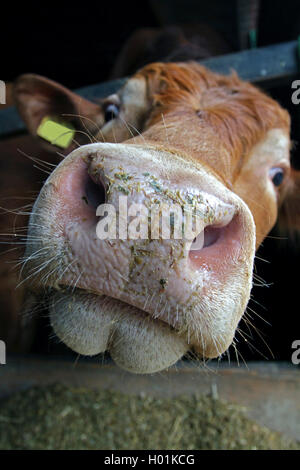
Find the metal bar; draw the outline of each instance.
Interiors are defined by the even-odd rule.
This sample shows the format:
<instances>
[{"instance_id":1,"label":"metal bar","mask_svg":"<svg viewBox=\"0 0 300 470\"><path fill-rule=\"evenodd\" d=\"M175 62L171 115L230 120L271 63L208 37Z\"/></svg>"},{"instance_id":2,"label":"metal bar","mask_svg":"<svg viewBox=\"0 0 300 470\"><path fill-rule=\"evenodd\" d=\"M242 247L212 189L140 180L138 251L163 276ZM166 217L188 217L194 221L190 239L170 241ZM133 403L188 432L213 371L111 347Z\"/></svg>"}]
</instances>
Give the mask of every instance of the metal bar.
<instances>
[{"instance_id":1,"label":"metal bar","mask_svg":"<svg viewBox=\"0 0 300 470\"><path fill-rule=\"evenodd\" d=\"M250 50L246 50L236 53L210 58L202 61L201 63L216 72L223 74L230 74L234 69L241 78L259 85L264 88L269 88L276 83L281 85L294 78L299 71L299 59L297 53L297 41L288 42ZM1 138L25 131L25 125L21 120L15 108L11 107L0 111L0 136ZM84 97L93 101L115 92L122 86L126 79L119 79L113 81L89 86L75 90L79 94Z\"/></svg>"},{"instance_id":2,"label":"metal bar","mask_svg":"<svg viewBox=\"0 0 300 470\"><path fill-rule=\"evenodd\" d=\"M217 73L228 74L233 70L243 79L259 85L265 88L269 88L275 81L283 83L295 76L299 73L299 61L297 53L297 41L290 42L273 45L262 48L258 48L249 50L245 50L240 52L217 57L210 58L203 61L201 63Z\"/></svg>"}]
</instances>

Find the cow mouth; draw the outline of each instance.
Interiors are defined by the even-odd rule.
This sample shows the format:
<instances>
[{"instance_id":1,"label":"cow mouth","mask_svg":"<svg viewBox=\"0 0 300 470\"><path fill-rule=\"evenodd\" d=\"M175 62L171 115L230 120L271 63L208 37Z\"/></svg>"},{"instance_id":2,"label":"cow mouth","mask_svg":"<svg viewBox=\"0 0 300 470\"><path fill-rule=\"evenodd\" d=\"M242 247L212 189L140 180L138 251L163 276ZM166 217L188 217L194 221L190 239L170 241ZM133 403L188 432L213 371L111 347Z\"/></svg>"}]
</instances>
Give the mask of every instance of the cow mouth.
<instances>
[{"instance_id":1,"label":"cow mouth","mask_svg":"<svg viewBox=\"0 0 300 470\"><path fill-rule=\"evenodd\" d=\"M179 326L168 321L164 318L159 318L153 315L153 313L135 305L134 303L127 302L115 297L86 289L79 288L66 285L63 285L61 290L57 290L53 289L52 294L53 295L61 294L63 296L68 296L70 292L72 296L78 297L85 296L90 296L96 299L101 299L102 302L109 302L116 307L116 309L120 308L122 311L134 309L136 314L149 319L159 325L163 325L167 326L172 333L180 335L182 333ZM101 318L101 309L99 309L98 314ZM97 352L94 354L98 354Z\"/></svg>"}]
</instances>

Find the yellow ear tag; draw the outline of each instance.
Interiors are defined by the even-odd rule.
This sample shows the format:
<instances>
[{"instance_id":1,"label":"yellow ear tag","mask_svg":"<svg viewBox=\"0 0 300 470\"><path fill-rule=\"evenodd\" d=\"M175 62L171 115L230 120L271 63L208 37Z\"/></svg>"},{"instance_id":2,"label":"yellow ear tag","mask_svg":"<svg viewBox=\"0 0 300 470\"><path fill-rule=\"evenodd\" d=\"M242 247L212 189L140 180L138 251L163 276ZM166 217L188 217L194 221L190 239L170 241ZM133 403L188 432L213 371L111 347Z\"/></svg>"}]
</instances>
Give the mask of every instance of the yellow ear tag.
<instances>
[{"instance_id":1,"label":"yellow ear tag","mask_svg":"<svg viewBox=\"0 0 300 470\"><path fill-rule=\"evenodd\" d=\"M49 117L44 117L41 122L37 130L37 135L53 144L62 148L67 148L70 144L73 138L75 133L74 128L70 124L66 125L55 121Z\"/></svg>"}]
</instances>

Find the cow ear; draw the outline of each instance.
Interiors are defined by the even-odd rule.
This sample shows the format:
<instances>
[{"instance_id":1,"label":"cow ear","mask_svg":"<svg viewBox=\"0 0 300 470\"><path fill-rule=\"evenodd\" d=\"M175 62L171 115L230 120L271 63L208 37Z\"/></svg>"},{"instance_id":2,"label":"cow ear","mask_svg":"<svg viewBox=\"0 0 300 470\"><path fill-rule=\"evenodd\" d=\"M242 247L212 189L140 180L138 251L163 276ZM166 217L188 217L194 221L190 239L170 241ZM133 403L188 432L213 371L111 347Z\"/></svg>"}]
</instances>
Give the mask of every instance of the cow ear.
<instances>
[{"instance_id":1,"label":"cow ear","mask_svg":"<svg viewBox=\"0 0 300 470\"><path fill-rule=\"evenodd\" d=\"M288 234L293 237L300 234L300 171L292 169L289 183L283 196L283 201L280 207L279 211L278 226L280 231Z\"/></svg>"},{"instance_id":2,"label":"cow ear","mask_svg":"<svg viewBox=\"0 0 300 470\"><path fill-rule=\"evenodd\" d=\"M49 150L54 151L60 150L68 153L77 146L75 141L81 145L91 142L92 137L103 123L103 115L101 107L83 98L57 83L51 80L41 76L33 74L21 75L14 83L13 88L13 98L16 106L30 133L39 139L41 144ZM68 133L68 128L74 129L76 133L70 132L71 140L68 144L68 139L56 139L48 141L46 132L44 137L42 137L41 126L48 119L52 124L52 131L57 132L67 126L66 136Z\"/></svg>"}]
</instances>

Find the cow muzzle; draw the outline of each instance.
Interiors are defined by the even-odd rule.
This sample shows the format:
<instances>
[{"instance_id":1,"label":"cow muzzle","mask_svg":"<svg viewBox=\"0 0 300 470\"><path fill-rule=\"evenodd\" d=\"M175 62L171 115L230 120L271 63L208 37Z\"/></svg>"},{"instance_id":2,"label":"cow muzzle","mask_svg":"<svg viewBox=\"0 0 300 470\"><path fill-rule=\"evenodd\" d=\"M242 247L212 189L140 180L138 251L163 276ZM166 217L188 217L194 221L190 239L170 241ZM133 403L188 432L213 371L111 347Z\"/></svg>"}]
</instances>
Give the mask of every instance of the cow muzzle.
<instances>
[{"instance_id":1,"label":"cow muzzle","mask_svg":"<svg viewBox=\"0 0 300 470\"><path fill-rule=\"evenodd\" d=\"M27 245L27 273L39 272L35 279L36 286L50 286L49 306L51 323L57 335L70 347L81 354L92 355L108 350L121 367L138 373L153 372L169 367L191 349L204 358L220 356L231 344L238 323L246 307L250 294L255 244L255 231L252 215L245 203L233 193L208 169L179 155L155 148L138 145L98 143L81 147L70 154L48 178L35 204L29 227L29 238L36 241ZM38 271L42 260L46 269Z\"/></svg>"}]
</instances>

